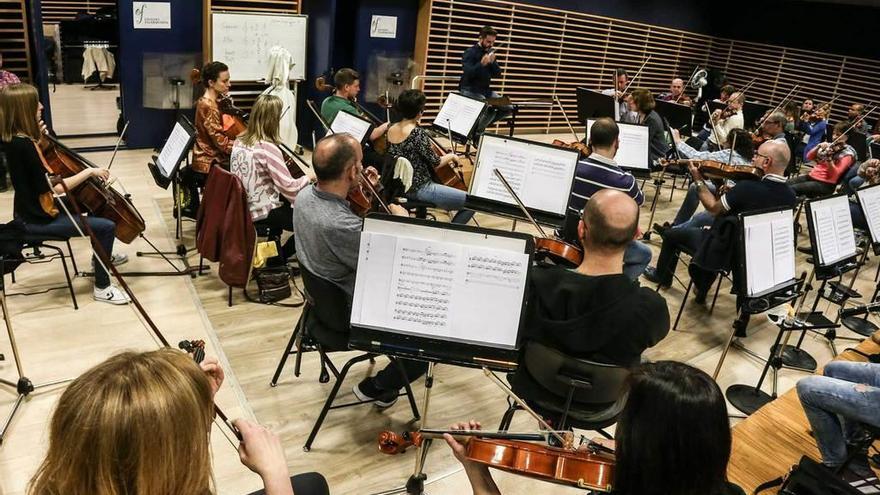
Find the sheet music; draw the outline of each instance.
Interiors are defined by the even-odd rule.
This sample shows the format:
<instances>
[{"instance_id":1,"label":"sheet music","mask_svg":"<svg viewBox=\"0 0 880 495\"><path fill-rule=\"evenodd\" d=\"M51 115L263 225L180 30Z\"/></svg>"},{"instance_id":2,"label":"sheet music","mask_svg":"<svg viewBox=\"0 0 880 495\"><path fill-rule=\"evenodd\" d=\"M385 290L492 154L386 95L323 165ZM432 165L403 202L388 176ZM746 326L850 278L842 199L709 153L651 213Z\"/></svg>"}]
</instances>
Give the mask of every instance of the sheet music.
<instances>
[{"instance_id":1,"label":"sheet music","mask_svg":"<svg viewBox=\"0 0 880 495\"><path fill-rule=\"evenodd\" d=\"M819 262L821 266L828 266L840 260L852 257L856 254L855 238L848 203L847 196L838 196L826 199L814 201L810 203L813 220L814 236L818 245L817 247Z\"/></svg>"},{"instance_id":2,"label":"sheet music","mask_svg":"<svg viewBox=\"0 0 880 495\"><path fill-rule=\"evenodd\" d=\"M536 143L526 142L490 135L484 135L480 145L470 190L470 195L516 205L515 201L494 173L494 169L499 169L527 208L531 208L564 216L578 159L578 152Z\"/></svg>"},{"instance_id":3,"label":"sheet music","mask_svg":"<svg viewBox=\"0 0 880 495\"><path fill-rule=\"evenodd\" d=\"M179 161L188 150L189 143L191 136L179 122L176 122L174 127L159 155L156 163L165 177L170 177L175 167Z\"/></svg>"},{"instance_id":4,"label":"sheet music","mask_svg":"<svg viewBox=\"0 0 880 495\"><path fill-rule=\"evenodd\" d=\"M359 142L363 142L371 126L370 122L344 111L339 111L330 126L333 133L347 133L354 137Z\"/></svg>"},{"instance_id":5,"label":"sheet music","mask_svg":"<svg viewBox=\"0 0 880 495\"><path fill-rule=\"evenodd\" d=\"M528 255L521 252L373 232L362 232L351 324L393 330L426 337L460 341L475 341L490 345L512 347L516 344L528 265Z\"/></svg>"},{"instance_id":6,"label":"sheet music","mask_svg":"<svg viewBox=\"0 0 880 495\"><path fill-rule=\"evenodd\" d=\"M868 225L869 230L873 243L880 243L880 186L872 186L857 190L857 196Z\"/></svg>"},{"instance_id":7,"label":"sheet music","mask_svg":"<svg viewBox=\"0 0 880 495\"><path fill-rule=\"evenodd\" d=\"M795 239L793 225L793 213L790 209L784 211L748 216L744 218L745 259L746 267L747 291L750 296L758 294L795 279Z\"/></svg>"},{"instance_id":8,"label":"sheet music","mask_svg":"<svg viewBox=\"0 0 880 495\"><path fill-rule=\"evenodd\" d=\"M618 122L619 132L619 148L614 159L620 167L631 169L649 170L649 150L650 140L647 126ZM595 120L587 120L587 140L590 135L590 130Z\"/></svg>"},{"instance_id":9,"label":"sheet music","mask_svg":"<svg viewBox=\"0 0 880 495\"><path fill-rule=\"evenodd\" d=\"M433 122L435 125L444 129L450 129L452 132L462 136L468 136L476 123L486 105L484 102L465 97L456 93L450 93Z\"/></svg>"}]
</instances>

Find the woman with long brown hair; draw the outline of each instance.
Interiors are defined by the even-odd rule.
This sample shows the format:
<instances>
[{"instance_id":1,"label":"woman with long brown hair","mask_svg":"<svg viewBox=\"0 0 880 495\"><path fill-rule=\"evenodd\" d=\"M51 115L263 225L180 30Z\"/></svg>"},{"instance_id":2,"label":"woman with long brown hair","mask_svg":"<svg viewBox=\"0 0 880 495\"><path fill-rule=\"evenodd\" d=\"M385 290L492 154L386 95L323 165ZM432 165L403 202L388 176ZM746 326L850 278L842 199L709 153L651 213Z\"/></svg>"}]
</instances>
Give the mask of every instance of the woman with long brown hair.
<instances>
[{"instance_id":1,"label":"woman with long brown hair","mask_svg":"<svg viewBox=\"0 0 880 495\"><path fill-rule=\"evenodd\" d=\"M209 440L213 418L213 399L224 378L223 371L215 358L206 358L199 367L188 354L172 349L162 349L143 353L127 352L112 357L91 369L72 382L60 398L50 422L49 445L46 457L29 485L28 495L209 495L214 493ZM243 436L239 449L241 463L262 477L265 495L307 495L328 493L326 482L321 475L314 473L289 478L283 448L277 436L258 424L240 419L233 422Z\"/></svg>"},{"instance_id":2,"label":"woman with long brown hair","mask_svg":"<svg viewBox=\"0 0 880 495\"><path fill-rule=\"evenodd\" d=\"M52 192L46 178L46 172L39 154L37 144L43 131L41 117L43 107L39 100L36 88L28 84L11 84L0 92L0 138L7 157L11 181L15 190L13 209L13 217L23 224L25 231L30 234L64 237L78 236L78 230L69 217L55 208ZM89 215L84 219L94 232L100 244L113 263L118 265L127 261L127 256L113 253L116 224L112 220ZM95 280L93 295L95 300L112 304L126 304L129 300L127 295L112 284L109 275L102 265L93 257ZM56 184L53 189L58 194L64 193L64 186L71 191L88 178L109 179L109 170L95 167L86 169L73 176L63 179L64 185Z\"/></svg>"}]
</instances>

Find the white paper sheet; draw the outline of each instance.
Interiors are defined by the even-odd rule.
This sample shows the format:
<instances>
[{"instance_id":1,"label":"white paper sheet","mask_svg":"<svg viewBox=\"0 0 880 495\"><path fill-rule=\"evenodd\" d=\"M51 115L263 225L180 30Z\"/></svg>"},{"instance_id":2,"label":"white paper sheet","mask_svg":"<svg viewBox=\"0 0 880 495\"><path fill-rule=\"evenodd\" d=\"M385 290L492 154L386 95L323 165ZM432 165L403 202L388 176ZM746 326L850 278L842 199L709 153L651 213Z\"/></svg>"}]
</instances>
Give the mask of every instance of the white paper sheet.
<instances>
[{"instance_id":1,"label":"white paper sheet","mask_svg":"<svg viewBox=\"0 0 880 495\"><path fill-rule=\"evenodd\" d=\"M365 120L344 111L339 111L330 126L333 133L347 133L354 137L357 141L362 143L372 124Z\"/></svg>"},{"instance_id":2,"label":"white paper sheet","mask_svg":"<svg viewBox=\"0 0 880 495\"><path fill-rule=\"evenodd\" d=\"M450 93L433 122L435 125L444 129L450 129L452 132L462 136L468 136L476 123L486 105L484 102L465 97L456 93Z\"/></svg>"},{"instance_id":3,"label":"white paper sheet","mask_svg":"<svg viewBox=\"0 0 880 495\"><path fill-rule=\"evenodd\" d=\"M819 261L822 266L829 266L838 261L855 256L856 252L855 238L849 208L848 198L844 196L837 196L831 198L811 201L810 208L813 218L814 236L818 245L817 248Z\"/></svg>"},{"instance_id":4,"label":"white paper sheet","mask_svg":"<svg viewBox=\"0 0 880 495\"><path fill-rule=\"evenodd\" d=\"M758 294L795 279L795 267L793 213L790 209L785 211L746 216L744 220L745 257L747 285L747 292L750 296Z\"/></svg>"},{"instance_id":5,"label":"white paper sheet","mask_svg":"<svg viewBox=\"0 0 880 495\"><path fill-rule=\"evenodd\" d=\"M188 152L187 148L190 138L190 136L184 127L179 123L175 123L173 130L158 156L157 164L165 177L170 177L174 168L182 157L184 153Z\"/></svg>"},{"instance_id":6,"label":"white paper sheet","mask_svg":"<svg viewBox=\"0 0 880 495\"><path fill-rule=\"evenodd\" d=\"M648 128L647 126L618 122L619 132L619 148L614 159L621 167L632 169L649 170L649 146L650 142ZM587 125L587 140L590 135L590 130L595 120L588 120Z\"/></svg>"},{"instance_id":7,"label":"white paper sheet","mask_svg":"<svg viewBox=\"0 0 880 495\"><path fill-rule=\"evenodd\" d=\"M577 152L537 143L519 141L491 135L484 135L480 145L470 190L471 195L515 205L517 204L494 173L495 168L500 170L527 208L539 210L561 215L565 214L578 157Z\"/></svg>"},{"instance_id":8,"label":"white paper sheet","mask_svg":"<svg viewBox=\"0 0 880 495\"><path fill-rule=\"evenodd\" d=\"M873 243L880 243L880 186L874 186L861 189L857 191L858 200L866 219L871 237Z\"/></svg>"},{"instance_id":9,"label":"white paper sheet","mask_svg":"<svg viewBox=\"0 0 880 495\"><path fill-rule=\"evenodd\" d=\"M485 248L476 245L364 231L362 235L351 320L352 325L394 330L414 335L447 340L477 342L493 346L514 347L517 339L528 265L528 255L521 251Z\"/></svg>"}]
</instances>

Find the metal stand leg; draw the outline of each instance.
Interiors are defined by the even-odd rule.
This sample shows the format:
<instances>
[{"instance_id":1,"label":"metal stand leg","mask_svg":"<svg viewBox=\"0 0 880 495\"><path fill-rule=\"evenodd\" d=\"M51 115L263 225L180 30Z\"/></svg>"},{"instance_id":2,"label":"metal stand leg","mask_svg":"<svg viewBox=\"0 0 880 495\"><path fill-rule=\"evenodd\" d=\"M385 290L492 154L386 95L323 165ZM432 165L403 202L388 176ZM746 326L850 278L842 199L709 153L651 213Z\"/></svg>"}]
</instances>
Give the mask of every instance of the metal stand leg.
<instances>
[{"instance_id":1,"label":"metal stand leg","mask_svg":"<svg viewBox=\"0 0 880 495\"><path fill-rule=\"evenodd\" d=\"M652 234L651 229L651 225L653 225L653 221L656 211L657 204L663 183L665 183L665 168L661 173L660 177L654 180L654 183L656 187L654 196L652 200L650 211L651 211L650 217L648 223L648 227L641 238L644 240L650 240Z\"/></svg>"},{"instance_id":2,"label":"metal stand leg","mask_svg":"<svg viewBox=\"0 0 880 495\"><path fill-rule=\"evenodd\" d=\"M426 459L431 442L429 440L424 442L419 446L413 473L406 484L406 493L410 495L422 495L424 492L424 484L427 478L426 474L423 472ZM422 424L428 423L431 392L433 385L433 373L434 363L429 361L425 379L425 394L422 408L423 418Z\"/></svg>"},{"instance_id":3,"label":"metal stand leg","mask_svg":"<svg viewBox=\"0 0 880 495\"><path fill-rule=\"evenodd\" d=\"M303 323L304 318L301 316L291 336L272 378L270 382L270 387L275 387L284 367L294 345L297 341L300 334L300 328Z\"/></svg>"}]
</instances>

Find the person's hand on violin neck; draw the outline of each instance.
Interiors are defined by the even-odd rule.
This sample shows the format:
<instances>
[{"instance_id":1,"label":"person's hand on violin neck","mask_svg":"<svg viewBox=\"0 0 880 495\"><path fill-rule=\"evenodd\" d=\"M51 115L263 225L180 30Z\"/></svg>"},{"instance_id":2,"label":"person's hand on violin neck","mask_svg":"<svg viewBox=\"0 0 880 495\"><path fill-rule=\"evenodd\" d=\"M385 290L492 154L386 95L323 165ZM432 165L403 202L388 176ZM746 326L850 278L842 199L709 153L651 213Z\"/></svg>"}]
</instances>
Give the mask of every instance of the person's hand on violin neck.
<instances>
[{"instance_id":1,"label":"person's hand on violin neck","mask_svg":"<svg viewBox=\"0 0 880 495\"><path fill-rule=\"evenodd\" d=\"M214 397L220 388L225 378L225 374L216 357L212 356L205 358L199 365L202 370L206 373L210 386L211 386L212 398Z\"/></svg>"},{"instance_id":2,"label":"person's hand on violin neck","mask_svg":"<svg viewBox=\"0 0 880 495\"><path fill-rule=\"evenodd\" d=\"M448 433L443 435L444 439L452 450L454 455L464 468L472 487L474 495L500 495L500 492L491 475L488 466L470 460L467 456L467 450L466 446L460 443ZM481 424L474 420L454 424L449 427L450 430L481 430Z\"/></svg>"}]
</instances>

